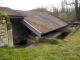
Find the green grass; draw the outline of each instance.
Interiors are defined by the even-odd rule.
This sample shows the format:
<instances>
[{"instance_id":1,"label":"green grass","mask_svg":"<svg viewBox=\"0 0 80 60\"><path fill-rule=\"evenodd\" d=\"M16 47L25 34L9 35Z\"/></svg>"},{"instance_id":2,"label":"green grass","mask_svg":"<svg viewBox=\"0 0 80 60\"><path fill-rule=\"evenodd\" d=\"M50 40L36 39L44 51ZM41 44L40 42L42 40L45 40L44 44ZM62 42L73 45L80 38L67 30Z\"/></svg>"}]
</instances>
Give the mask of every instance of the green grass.
<instances>
[{"instance_id":1,"label":"green grass","mask_svg":"<svg viewBox=\"0 0 80 60\"><path fill-rule=\"evenodd\" d=\"M5 48L0 48L0 60L80 60L80 30L78 31L72 36L67 40L65 41L63 41L57 44L43 43L38 44L35 48L31 49L17 48L10 48L7 46L3 47Z\"/></svg>"}]
</instances>

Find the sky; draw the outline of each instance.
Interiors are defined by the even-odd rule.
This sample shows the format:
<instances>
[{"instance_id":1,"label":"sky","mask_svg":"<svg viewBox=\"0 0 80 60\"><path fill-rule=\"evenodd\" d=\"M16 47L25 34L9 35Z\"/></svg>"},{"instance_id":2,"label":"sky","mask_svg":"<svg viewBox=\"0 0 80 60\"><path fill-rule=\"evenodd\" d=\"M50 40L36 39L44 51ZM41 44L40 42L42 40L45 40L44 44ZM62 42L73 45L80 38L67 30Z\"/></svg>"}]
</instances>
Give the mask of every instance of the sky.
<instances>
[{"instance_id":1,"label":"sky","mask_svg":"<svg viewBox=\"0 0 80 60\"><path fill-rule=\"evenodd\" d=\"M20 10L31 10L37 8L37 7L41 7L42 6L43 7L50 6L54 5L52 6L60 7L60 4L62 0L0 0L0 6L9 7L13 9Z\"/></svg>"}]
</instances>

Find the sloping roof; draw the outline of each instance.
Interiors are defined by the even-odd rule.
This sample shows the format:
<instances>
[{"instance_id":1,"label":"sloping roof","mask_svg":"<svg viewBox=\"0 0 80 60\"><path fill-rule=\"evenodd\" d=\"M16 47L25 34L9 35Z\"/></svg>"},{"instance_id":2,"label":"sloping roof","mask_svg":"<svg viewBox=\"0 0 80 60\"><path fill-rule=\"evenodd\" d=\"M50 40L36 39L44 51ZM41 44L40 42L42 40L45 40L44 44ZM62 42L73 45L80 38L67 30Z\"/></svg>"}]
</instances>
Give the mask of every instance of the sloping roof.
<instances>
[{"instance_id":1,"label":"sloping roof","mask_svg":"<svg viewBox=\"0 0 80 60\"><path fill-rule=\"evenodd\" d=\"M4 7L0 7L0 10L6 14L10 16L25 16L19 13L14 10L10 9L12 8Z\"/></svg>"},{"instance_id":2,"label":"sloping roof","mask_svg":"<svg viewBox=\"0 0 80 60\"><path fill-rule=\"evenodd\" d=\"M24 20L36 29L40 32L42 33L46 33L52 31L53 31L60 28L65 26L68 25L66 22L54 16L49 14L50 13L43 12L29 11L21 11L17 10L17 12L18 12L26 16L28 16L24 18Z\"/></svg>"},{"instance_id":3,"label":"sloping roof","mask_svg":"<svg viewBox=\"0 0 80 60\"><path fill-rule=\"evenodd\" d=\"M13 10L7 7L0 7L0 10L4 12L6 14L13 18L20 18L20 17L25 19L23 20L19 20L31 30L39 36L41 36L41 35L55 30L66 26L68 25L66 22L54 16L49 14L49 13L44 12L30 11L23 11L17 10ZM26 16L26 17L25 18L25 16Z\"/></svg>"}]
</instances>

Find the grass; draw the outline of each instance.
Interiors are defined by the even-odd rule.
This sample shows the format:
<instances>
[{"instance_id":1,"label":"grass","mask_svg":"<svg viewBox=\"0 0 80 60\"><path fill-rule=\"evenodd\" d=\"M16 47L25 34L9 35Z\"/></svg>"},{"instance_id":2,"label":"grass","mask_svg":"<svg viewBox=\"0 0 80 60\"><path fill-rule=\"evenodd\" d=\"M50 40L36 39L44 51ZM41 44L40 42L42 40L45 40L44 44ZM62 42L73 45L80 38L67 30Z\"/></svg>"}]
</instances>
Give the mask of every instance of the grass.
<instances>
[{"instance_id":1,"label":"grass","mask_svg":"<svg viewBox=\"0 0 80 60\"><path fill-rule=\"evenodd\" d=\"M31 49L17 48L11 48L7 46L6 46L2 48L0 48L0 60L80 60L80 30L78 31L66 41L63 41L57 44L43 43L39 43L35 48Z\"/></svg>"}]
</instances>

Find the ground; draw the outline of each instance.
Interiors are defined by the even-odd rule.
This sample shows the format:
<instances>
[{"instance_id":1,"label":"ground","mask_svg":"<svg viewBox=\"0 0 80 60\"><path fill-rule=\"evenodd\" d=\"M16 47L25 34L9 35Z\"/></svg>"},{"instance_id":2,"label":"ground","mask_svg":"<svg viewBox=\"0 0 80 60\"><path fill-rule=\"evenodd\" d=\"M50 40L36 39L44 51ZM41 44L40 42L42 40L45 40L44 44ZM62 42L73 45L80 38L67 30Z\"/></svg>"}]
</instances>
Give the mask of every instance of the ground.
<instances>
[{"instance_id":1,"label":"ground","mask_svg":"<svg viewBox=\"0 0 80 60\"><path fill-rule=\"evenodd\" d=\"M40 43L35 47L31 49L19 48L11 48L7 46L5 46L2 48L0 48L0 60L80 60L80 31L79 29L76 33L67 40L65 41L61 41L61 42L57 44L45 43Z\"/></svg>"}]
</instances>

